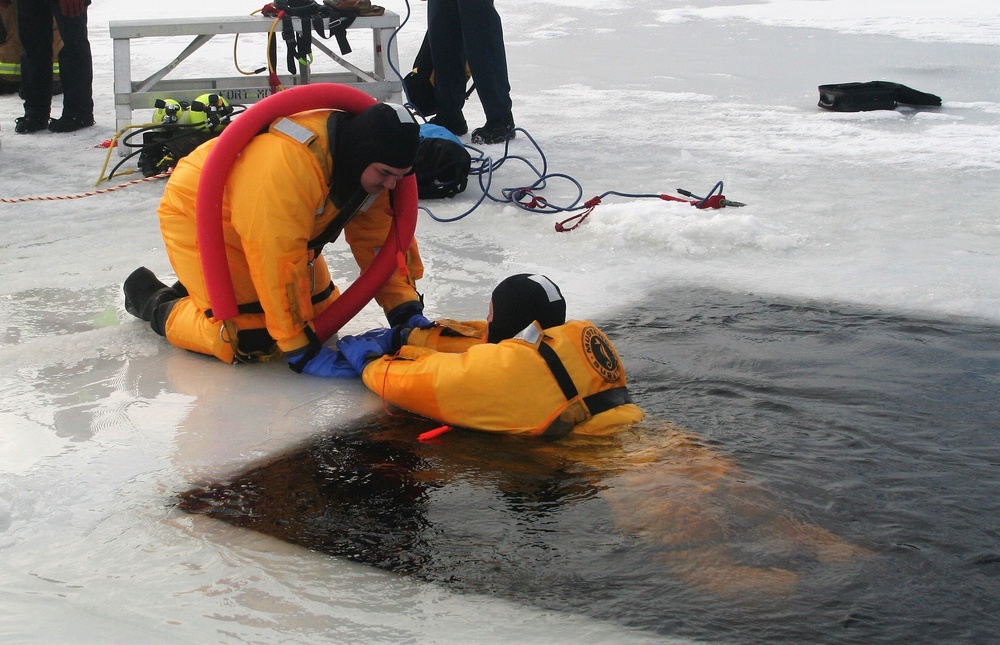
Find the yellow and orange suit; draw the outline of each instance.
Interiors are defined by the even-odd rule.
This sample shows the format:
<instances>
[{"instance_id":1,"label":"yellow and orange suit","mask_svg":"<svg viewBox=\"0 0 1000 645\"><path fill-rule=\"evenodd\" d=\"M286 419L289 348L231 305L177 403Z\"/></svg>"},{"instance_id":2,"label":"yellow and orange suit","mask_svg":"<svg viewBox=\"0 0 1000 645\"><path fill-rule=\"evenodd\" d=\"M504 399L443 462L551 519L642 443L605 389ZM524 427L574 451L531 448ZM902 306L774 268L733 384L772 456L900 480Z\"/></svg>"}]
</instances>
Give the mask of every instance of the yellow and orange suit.
<instances>
[{"instance_id":1,"label":"yellow and orange suit","mask_svg":"<svg viewBox=\"0 0 1000 645\"><path fill-rule=\"evenodd\" d=\"M514 338L494 344L484 342L485 322L442 321L442 325L428 330L413 329L399 353L368 362L362 375L365 385L383 399L399 407L448 424L480 430L558 438L572 432L579 434L610 434L643 418L643 412L628 398L624 368L610 340L589 321L573 321L543 330L536 323Z\"/></svg>"},{"instance_id":2,"label":"yellow and orange suit","mask_svg":"<svg viewBox=\"0 0 1000 645\"><path fill-rule=\"evenodd\" d=\"M225 187L222 216L228 262L237 301L243 312L233 320L239 330L265 329L281 351L293 352L309 345L305 327L339 296L323 257L308 249L308 242L319 236L340 212L328 198L333 167L326 123L332 110L315 110L276 120L267 132L253 138L234 162ZM158 210L161 230L171 264L189 295L177 301L166 322L166 338L175 346L234 362L234 352L221 329L223 322L212 317L199 251L196 220L197 190L205 160L216 143L212 139L181 160L170 178ZM392 222L388 194L384 192L365 210L359 211L344 228L345 238L361 271L366 270L384 242ZM424 273L415 239L406 253L407 276L397 271L374 296L386 313L407 302L420 300L414 284Z\"/></svg>"}]
</instances>

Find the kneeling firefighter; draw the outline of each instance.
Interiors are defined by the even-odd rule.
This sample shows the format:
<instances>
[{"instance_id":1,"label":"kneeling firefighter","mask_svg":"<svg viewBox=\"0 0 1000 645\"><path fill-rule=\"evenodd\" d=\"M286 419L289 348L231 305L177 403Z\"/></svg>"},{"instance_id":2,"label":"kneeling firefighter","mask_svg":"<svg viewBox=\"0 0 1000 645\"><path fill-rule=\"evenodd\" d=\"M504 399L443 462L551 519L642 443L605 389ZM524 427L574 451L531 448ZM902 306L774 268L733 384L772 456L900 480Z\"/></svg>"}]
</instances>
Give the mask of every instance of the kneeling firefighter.
<instances>
[{"instance_id":1,"label":"kneeling firefighter","mask_svg":"<svg viewBox=\"0 0 1000 645\"><path fill-rule=\"evenodd\" d=\"M274 120L266 132L253 138L234 162L223 192L222 221L228 262L239 312L233 320L238 331L235 339L212 314L199 249L196 220L198 187L203 166L218 139L210 140L182 159L170 177L158 210L162 236L178 282L169 288L144 266L136 270L124 282L126 311L150 323L152 329L177 347L214 356L225 362L261 362L286 354L292 370L310 372L310 363L333 352L318 340L311 322L340 296L321 251L343 232L359 267L365 271L386 239L392 223L391 190L400 179L411 172L419 143L419 127L405 107L379 103L356 115L334 110L313 110ZM429 326L415 282L424 272L415 239L405 253L406 276L397 270L374 296L391 325Z\"/></svg>"},{"instance_id":2,"label":"kneeling firefighter","mask_svg":"<svg viewBox=\"0 0 1000 645\"><path fill-rule=\"evenodd\" d=\"M340 372L332 375L343 376L359 373L367 387L386 401L407 410L444 423L479 430L536 436L553 441L572 433L579 435L609 435L643 419L643 411L633 403L626 387L626 376L622 362L608 337L588 320L566 320L566 305L559 287L543 274L518 274L505 279L493 291L487 321L441 321L432 328L405 328L372 330L358 336L344 336L338 343Z\"/></svg>"}]
</instances>

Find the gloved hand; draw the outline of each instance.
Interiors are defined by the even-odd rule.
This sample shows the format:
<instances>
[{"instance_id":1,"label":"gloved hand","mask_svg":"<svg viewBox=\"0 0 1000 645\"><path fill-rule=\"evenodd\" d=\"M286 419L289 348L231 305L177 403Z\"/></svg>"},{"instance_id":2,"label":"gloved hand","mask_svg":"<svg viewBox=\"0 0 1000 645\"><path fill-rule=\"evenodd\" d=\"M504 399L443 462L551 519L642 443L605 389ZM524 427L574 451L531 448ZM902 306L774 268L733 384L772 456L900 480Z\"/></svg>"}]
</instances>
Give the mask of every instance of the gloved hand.
<instances>
[{"instance_id":1,"label":"gloved hand","mask_svg":"<svg viewBox=\"0 0 1000 645\"><path fill-rule=\"evenodd\" d=\"M325 346L321 346L317 354L302 365L300 361L303 357L302 352L289 357L289 365L293 370L316 376L347 378L356 378L360 374L342 354Z\"/></svg>"},{"instance_id":2,"label":"gloved hand","mask_svg":"<svg viewBox=\"0 0 1000 645\"><path fill-rule=\"evenodd\" d=\"M423 315L423 304L419 301L412 301L399 306L394 309L386 315L391 327L402 327L410 329L415 328L422 328L424 329L432 327L434 323L432 322Z\"/></svg>"},{"instance_id":3,"label":"gloved hand","mask_svg":"<svg viewBox=\"0 0 1000 645\"><path fill-rule=\"evenodd\" d=\"M380 338L360 336L345 336L338 341L337 346L339 351L355 370L357 374L361 374L368 362L387 353L384 349ZM392 334L392 330L379 330Z\"/></svg>"},{"instance_id":4,"label":"gloved hand","mask_svg":"<svg viewBox=\"0 0 1000 645\"><path fill-rule=\"evenodd\" d=\"M416 313L409 317L401 326L408 329L418 328L427 329L434 326L434 323L428 319L421 313Z\"/></svg>"},{"instance_id":5,"label":"gloved hand","mask_svg":"<svg viewBox=\"0 0 1000 645\"><path fill-rule=\"evenodd\" d=\"M393 354L400 349L400 334L397 330L398 328L391 329L385 328L376 328L353 337L367 339L377 341L382 354Z\"/></svg>"}]
</instances>

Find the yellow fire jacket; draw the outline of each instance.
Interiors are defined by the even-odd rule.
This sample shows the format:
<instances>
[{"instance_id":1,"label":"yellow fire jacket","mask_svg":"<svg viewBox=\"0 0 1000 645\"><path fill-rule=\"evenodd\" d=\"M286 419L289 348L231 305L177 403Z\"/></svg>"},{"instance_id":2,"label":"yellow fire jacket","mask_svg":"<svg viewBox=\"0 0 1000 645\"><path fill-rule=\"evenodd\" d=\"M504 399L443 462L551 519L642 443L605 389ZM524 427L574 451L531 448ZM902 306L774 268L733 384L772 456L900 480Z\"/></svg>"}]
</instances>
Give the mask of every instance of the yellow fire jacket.
<instances>
[{"instance_id":1,"label":"yellow fire jacket","mask_svg":"<svg viewBox=\"0 0 1000 645\"><path fill-rule=\"evenodd\" d=\"M7 7L0 6L0 20L3 24L0 30L0 87L7 89L19 85L21 76L20 60L22 48L18 32L17 19L17 0ZM53 18L53 81L60 81L58 56L63 44L55 21Z\"/></svg>"},{"instance_id":2,"label":"yellow fire jacket","mask_svg":"<svg viewBox=\"0 0 1000 645\"><path fill-rule=\"evenodd\" d=\"M361 377L368 388L388 402L415 413L452 425L480 430L558 438L573 432L581 434L609 434L643 418L643 411L631 402L626 389L626 377L622 363L610 340L589 321L572 321L543 331L536 323L516 337L496 344L484 343L485 322L457 323L442 320L442 326L429 330L414 330L399 353L368 362Z\"/></svg>"},{"instance_id":3,"label":"yellow fire jacket","mask_svg":"<svg viewBox=\"0 0 1000 645\"><path fill-rule=\"evenodd\" d=\"M340 292L333 286L325 259L308 248L309 241L318 238L339 213L328 197L333 168L326 124L331 110L315 110L280 119L271 124L268 132L253 138L234 163L225 188L222 215L228 262L241 314L234 319L239 330L265 329L283 352L292 352L309 344L304 327L336 299ZM210 140L182 159L169 179L158 212L162 234L173 269L191 296L177 301L166 323L166 338L174 345L233 362L233 351L220 332L222 322L212 318L198 249L196 221L197 189L203 166L217 139ZM367 268L386 239L391 223L388 193L384 191L369 207L363 207L344 228L344 236L361 271ZM420 300L414 284L424 273L415 240L406 253L407 276L396 272L374 297L386 312L406 302Z\"/></svg>"}]
</instances>

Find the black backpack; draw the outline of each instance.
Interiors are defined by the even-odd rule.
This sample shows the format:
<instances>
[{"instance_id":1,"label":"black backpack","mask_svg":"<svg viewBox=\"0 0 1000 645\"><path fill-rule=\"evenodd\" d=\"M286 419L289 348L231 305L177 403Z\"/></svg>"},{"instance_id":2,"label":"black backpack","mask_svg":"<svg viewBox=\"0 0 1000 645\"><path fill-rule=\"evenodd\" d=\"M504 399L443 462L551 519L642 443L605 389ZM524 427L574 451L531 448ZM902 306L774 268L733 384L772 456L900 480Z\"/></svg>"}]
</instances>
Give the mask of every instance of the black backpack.
<instances>
[{"instance_id":1,"label":"black backpack","mask_svg":"<svg viewBox=\"0 0 1000 645\"><path fill-rule=\"evenodd\" d=\"M434 73L428 36L426 32L414 61L412 71L404 77L403 82L408 101L426 118L436 114L436 103L434 91ZM469 85L465 94L467 100L475 88L474 83ZM467 79L472 77L467 65L466 71Z\"/></svg>"},{"instance_id":2,"label":"black backpack","mask_svg":"<svg viewBox=\"0 0 1000 645\"><path fill-rule=\"evenodd\" d=\"M471 168L471 156L464 146L449 139L434 137L427 137L422 139L419 145L414 167L418 188L419 199L433 199L453 197L466 189Z\"/></svg>"}]
</instances>

